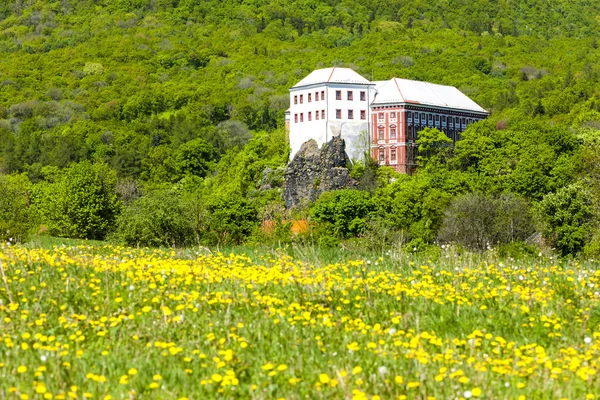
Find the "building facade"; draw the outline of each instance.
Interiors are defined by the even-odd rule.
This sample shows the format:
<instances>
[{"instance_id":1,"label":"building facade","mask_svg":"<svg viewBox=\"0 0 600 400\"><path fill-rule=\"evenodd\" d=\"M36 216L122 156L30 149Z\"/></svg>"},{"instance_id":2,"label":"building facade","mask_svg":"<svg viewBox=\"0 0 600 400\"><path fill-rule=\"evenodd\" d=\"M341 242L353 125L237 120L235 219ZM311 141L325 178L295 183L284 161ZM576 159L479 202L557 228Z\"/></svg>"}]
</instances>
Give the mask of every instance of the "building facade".
<instances>
[{"instance_id":1,"label":"building facade","mask_svg":"<svg viewBox=\"0 0 600 400\"><path fill-rule=\"evenodd\" d=\"M350 69L333 67L314 71L290 89L290 108L287 115L289 126L289 141L291 149L290 157L292 158L304 143L313 138L320 147L334 136L340 136L345 139L348 156L352 159L361 159L365 151L369 151L369 131L370 109L375 84L369 81Z\"/></svg>"},{"instance_id":2,"label":"building facade","mask_svg":"<svg viewBox=\"0 0 600 400\"><path fill-rule=\"evenodd\" d=\"M289 128L290 157L294 156L304 142L314 138L320 147L334 136L339 136L346 140L346 150L350 159L358 160L370 153L374 160L381 165L390 166L401 173L412 173L416 166L416 140L420 131L428 127L439 129L455 142L468 125L486 118L489 113L454 87L396 78L386 81L370 82L350 69L334 67L315 71L302 80L290 90L290 108L286 113L286 124Z\"/></svg>"}]
</instances>

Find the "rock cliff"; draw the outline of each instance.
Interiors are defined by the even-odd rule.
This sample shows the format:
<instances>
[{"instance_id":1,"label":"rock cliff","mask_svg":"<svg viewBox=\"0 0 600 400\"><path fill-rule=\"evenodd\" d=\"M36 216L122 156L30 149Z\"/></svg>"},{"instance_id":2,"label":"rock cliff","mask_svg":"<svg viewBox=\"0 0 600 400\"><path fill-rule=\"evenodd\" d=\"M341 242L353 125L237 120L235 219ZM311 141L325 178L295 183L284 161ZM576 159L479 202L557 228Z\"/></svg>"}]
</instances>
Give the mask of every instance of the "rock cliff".
<instances>
[{"instance_id":1,"label":"rock cliff","mask_svg":"<svg viewBox=\"0 0 600 400\"><path fill-rule=\"evenodd\" d=\"M322 192L355 187L358 183L350 175L349 168L351 164L345 150L345 141L338 137L334 137L319 150L317 143L313 140L306 141L288 165L284 174L284 201L287 209L305 205L315 200Z\"/></svg>"}]
</instances>

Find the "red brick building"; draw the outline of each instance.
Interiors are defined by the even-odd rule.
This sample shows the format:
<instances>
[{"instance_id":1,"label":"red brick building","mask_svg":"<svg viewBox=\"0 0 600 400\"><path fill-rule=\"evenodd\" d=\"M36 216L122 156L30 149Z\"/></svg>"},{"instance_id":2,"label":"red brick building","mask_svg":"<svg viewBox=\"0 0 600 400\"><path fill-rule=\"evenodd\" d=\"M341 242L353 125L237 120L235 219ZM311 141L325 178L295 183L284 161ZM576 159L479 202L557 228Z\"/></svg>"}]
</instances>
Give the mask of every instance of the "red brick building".
<instances>
[{"instance_id":1,"label":"red brick building","mask_svg":"<svg viewBox=\"0 0 600 400\"><path fill-rule=\"evenodd\" d=\"M370 106L371 112L371 145L372 157L380 164L394 167L398 172L407 173L412 173L416 166L416 147L415 142L418 136L418 132L427 127L437 128L445 133L453 141L459 140L461 134L469 124L487 118L488 112L454 87L440 85L424 82L394 78L388 81L375 82L376 85L374 99Z\"/></svg>"}]
</instances>

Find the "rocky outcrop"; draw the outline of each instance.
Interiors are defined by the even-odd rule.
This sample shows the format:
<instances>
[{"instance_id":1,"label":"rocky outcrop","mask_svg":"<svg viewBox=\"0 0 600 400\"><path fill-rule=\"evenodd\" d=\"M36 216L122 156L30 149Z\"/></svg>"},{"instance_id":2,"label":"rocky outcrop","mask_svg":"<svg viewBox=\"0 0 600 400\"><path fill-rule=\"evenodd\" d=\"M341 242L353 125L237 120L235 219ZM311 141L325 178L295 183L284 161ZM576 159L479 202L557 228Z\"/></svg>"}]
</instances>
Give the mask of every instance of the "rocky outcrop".
<instances>
[{"instance_id":1,"label":"rocky outcrop","mask_svg":"<svg viewBox=\"0 0 600 400\"><path fill-rule=\"evenodd\" d=\"M305 205L313 201L324 191L336 190L355 187L358 183L350 175L349 168L351 164L345 150L345 141L338 137L334 137L319 150L316 141L310 140L304 143L286 168L284 176L285 183L284 190L284 201L287 209Z\"/></svg>"}]
</instances>

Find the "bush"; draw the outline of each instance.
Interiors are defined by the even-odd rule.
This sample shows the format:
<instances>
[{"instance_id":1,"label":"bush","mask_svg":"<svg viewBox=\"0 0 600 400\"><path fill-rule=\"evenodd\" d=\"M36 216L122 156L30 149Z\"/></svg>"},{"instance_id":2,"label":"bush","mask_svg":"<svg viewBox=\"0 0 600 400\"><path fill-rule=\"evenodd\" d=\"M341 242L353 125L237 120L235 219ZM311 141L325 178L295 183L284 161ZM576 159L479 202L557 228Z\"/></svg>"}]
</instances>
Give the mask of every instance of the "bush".
<instances>
[{"instance_id":1,"label":"bush","mask_svg":"<svg viewBox=\"0 0 600 400\"><path fill-rule=\"evenodd\" d=\"M524 240L533 233L534 229L528 206L526 201L510 194L505 194L496 198L478 193L470 193L458 197L453 200L447 210L441 227L438 233L438 239L443 242L455 243L473 250L484 250L490 246Z\"/></svg>"},{"instance_id":2,"label":"bush","mask_svg":"<svg viewBox=\"0 0 600 400\"><path fill-rule=\"evenodd\" d=\"M311 215L315 222L320 224L325 223L330 224L334 235L343 238L348 237L357 236L367 230L367 222L376 208L370 194L366 192L348 189L323 193L317 200L311 210Z\"/></svg>"},{"instance_id":3,"label":"bush","mask_svg":"<svg viewBox=\"0 0 600 400\"><path fill-rule=\"evenodd\" d=\"M113 229L116 218L121 209L121 204L116 193L116 173L105 164L92 164L88 161L77 164L73 164L55 177L55 181L51 183L42 183L34 186L33 199L36 214L41 224L45 225L51 235L64 237L94 239L101 240Z\"/></svg>"},{"instance_id":4,"label":"bush","mask_svg":"<svg viewBox=\"0 0 600 400\"><path fill-rule=\"evenodd\" d=\"M27 241L30 229L29 192L30 182L24 175L10 176L0 175L0 241L5 242L21 243Z\"/></svg>"},{"instance_id":5,"label":"bush","mask_svg":"<svg viewBox=\"0 0 600 400\"><path fill-rule=\"evenodd\" d=\"M111 236L111 240L130 246L167 247L171 246L178 247L192 244L197 237L193 228L193 221L189 218L181 204L179 194L175 191L151 191L135 200L125 207L124 211L117 219L115 233Z\"/></svg>"},{"instance_id":6,"label":"bush","mask_svg":"<svg viewBox=\"0 0 600 400\"><path fill-rule=\"evenodd\" d=\"M591 237L593 212L591 195L587 189L580 184L573 184L560 189L555 193L550 193L544 196L537 209L542 225L542 232L549 245L556 249L561 256L573 256L582 251Z\"/></svg>"},{"instance_id":7,"label":"bush","mask_svg":"<svg viewBox=\"0 0 600 400\"><path fill-rule=\"evenodd\" d=\"M205 235L209 242L216 244L222 244L226 245L243 243L247 237L251 235L254 230L258 228L258 214L256 208L244 198L235 195L231 196L217 196L208 201L206 207L209 214L209 219L208 230Z\"/></svg>"}]
</instances>

